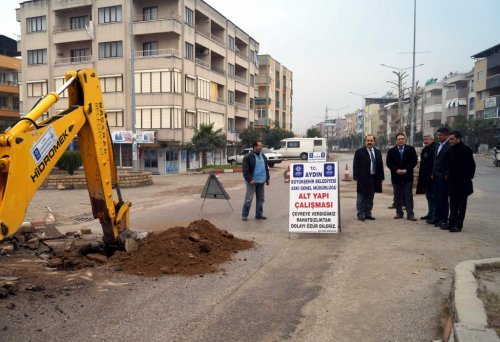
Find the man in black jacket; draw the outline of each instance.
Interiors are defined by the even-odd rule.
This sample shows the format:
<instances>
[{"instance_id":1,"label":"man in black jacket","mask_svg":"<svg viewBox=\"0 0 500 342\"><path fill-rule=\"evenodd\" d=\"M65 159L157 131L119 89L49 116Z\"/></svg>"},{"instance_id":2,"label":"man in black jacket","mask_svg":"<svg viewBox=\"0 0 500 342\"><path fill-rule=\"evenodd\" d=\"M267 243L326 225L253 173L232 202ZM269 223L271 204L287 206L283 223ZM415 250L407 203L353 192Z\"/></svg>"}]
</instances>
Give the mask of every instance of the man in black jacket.
<instances>
[{"instance_id":1,"label":"man in black jacket","mask_svg":"<svg viewBox=\"0 0 500 342\"><path fill-rule=\"evenodd\" d=\"M434 138L432 134L426 134L423 138L423 142L425 146L421 151L421 155L418 178L416 190L416 194L425 194L426 196L428 207L428 213L424 216L420 218L423 220L433 220L433 211L434 205L432 181L432 172L434 161L436 144Z\"/></svg>"},{"instance_id":2,"label":"man in black jacket","mask_svg":"<svg viewBox=\"0 0 500 342\"><path fill-rule=\"evenodd\" d=\"M263 145L260 141L253 142L253 151L247 154L244 158L242 163L243 175L246 185L246 191L245 198L242 210L242 220L246 222L250 210L254 195L256 196L256 210L255 219L267 219L263 214L264 190L264 184L269 185L270 176L266 156L261 152Z\"/></svg>"},{"instance_id":3,"label":"man in black jacket","mask_svg":"<svg viewBox=\"0 0 500 342\"><path fill-rule=\"evenodd\" d=\"M449 211L448 190L449 160L449 151L450 145L448 140L449 134L449 129L445 127L442 127L437 130L437 136L439 144L436 147L436 153L434 161L432 174L433 184L433 192L434 204L433 219L425 221L443 229L448 229L447 224L448 215Z\"/></svg>"},{"instance_id":4,"label":"man in black jacket","mask_svg":"<svg viewBox=\"0 0 500 342\"><path fill-rule=\"evenodd\" d=\"M417 163L417 155L414 147L406 144L406 137L404 133L398 133L396 136L396 145L387 151L386 165L391 170L391 181L393 186L396 209L396 214L395 219L399 219L403 218L403 201L407 211L407 220L416 221L413 210L413 196L412 192L413 184L413 171Z\"/></svg>"},{"instance_id":5,"label":"man in black jacket","mask_svg":"<svg viewBox=\"0 0 500 342\"><path fill-rule=\"evenodd\" d=\"M367 135L365 138L365 146L362 147L356 150L353 162L353 178L357 183L357 199L356 204L358 220L363 221L366 219L371 220L376 220L372 215L374 192L382 193L382 182L384 178L383 162L381 152L374 147L375 139L374 135Z\"/></svg>"},{"instance_id":6,"label":"man in black jacket","mask_svg":"<svg viewBox=\"0 0 500 342\"><path fill-rule=\"evenodd\" d=\"M449 232L461 232L466 211L468 196L473 193L473 187L472 180L474 177L476 166L473 156L472 150L461 141L462 136L459 131L450 132L449 141L451 145L450 151L449 172L450 213L448 226Z\"/></svg>"}]
</instances>

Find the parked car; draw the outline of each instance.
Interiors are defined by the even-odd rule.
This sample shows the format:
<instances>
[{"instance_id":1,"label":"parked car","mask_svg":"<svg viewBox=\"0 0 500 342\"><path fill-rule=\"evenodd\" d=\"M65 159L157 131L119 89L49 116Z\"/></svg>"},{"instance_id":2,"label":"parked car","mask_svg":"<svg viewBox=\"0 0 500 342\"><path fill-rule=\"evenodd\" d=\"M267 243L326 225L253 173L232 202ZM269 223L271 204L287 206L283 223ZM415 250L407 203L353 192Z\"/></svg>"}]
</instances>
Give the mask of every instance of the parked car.
<instances>
[{"instance_id":1,"label":"parked car","mask_svg":"<svg viewBox=\"0 0 500 342\"><path fill-rule=\"evenodd\" d=\"M282 158L281 154L267 148L263 148L262 151L266 157L268 162L269 167L274 167L274 165L282 162ZM237 164L237 163L241 164L245 155L252 151L252 148L245 148L245 149L241 151L238 155L232 155L227 157L227 159L228 163L233 164Z\"/></svg>"}]
</instances>

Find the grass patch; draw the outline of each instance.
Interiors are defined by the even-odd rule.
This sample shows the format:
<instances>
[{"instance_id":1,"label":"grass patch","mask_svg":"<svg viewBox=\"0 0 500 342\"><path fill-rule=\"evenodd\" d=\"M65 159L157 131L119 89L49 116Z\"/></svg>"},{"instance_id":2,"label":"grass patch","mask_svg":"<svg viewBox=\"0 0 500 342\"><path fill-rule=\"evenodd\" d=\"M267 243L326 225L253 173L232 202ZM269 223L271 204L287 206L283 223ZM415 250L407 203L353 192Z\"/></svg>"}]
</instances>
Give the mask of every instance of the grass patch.
<instances>
[{"instance_id":1,"label":"grass patch","mask_svg":"<svg viewBox=\"0 0 500 342\"><path fill-rule=\"evenodd\" d=\"M482 290L478 290L478 296L483 302L486 312L488 320L488 325L495 330L498 336L500 337L500 300L499 296L493 293Z\"/></svg>"}]
</instances>

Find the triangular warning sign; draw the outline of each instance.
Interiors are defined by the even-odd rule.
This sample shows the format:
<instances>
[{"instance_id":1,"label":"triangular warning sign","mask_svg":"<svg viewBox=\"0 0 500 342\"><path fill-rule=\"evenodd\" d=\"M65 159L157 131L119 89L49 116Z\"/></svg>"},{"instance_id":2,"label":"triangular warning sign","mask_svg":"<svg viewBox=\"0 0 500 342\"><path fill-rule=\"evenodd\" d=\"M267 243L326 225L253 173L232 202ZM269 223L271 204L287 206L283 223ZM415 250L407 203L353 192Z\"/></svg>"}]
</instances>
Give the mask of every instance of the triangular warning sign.
<instances>
[{"instance_id":1,"label":"triangular warning sign","mask_svg":"<svg viewBox=\"0 0 500 342\"><path fill-rule=\"evenodd\" d=\"M203 190L201 194L201 198L224 199L228 200L231 198L230 197L227 193L218 179L214 174L210 174L205 185Z\"/></svg>"}]
</instances>

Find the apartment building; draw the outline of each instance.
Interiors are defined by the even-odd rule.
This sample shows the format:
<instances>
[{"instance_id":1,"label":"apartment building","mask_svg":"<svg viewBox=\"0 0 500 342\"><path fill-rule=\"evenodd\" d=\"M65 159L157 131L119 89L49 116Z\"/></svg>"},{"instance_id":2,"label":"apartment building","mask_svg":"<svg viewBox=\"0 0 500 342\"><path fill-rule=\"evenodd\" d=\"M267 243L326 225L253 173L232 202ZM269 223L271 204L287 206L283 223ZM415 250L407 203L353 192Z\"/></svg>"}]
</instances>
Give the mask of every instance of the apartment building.
<instances>
[{"instance_id":1,"label":"apartment building","mask_svg":"<svg viewBox=\"0 0 500 342\"><path fill-rule=\"evenodd\" d=\"M444 124L452 125L457 116L467 116L468 112L467 108L468 104L469 82L465 73L452 73L447 76L443 82L443 95L444 105L442 109L442 118L441 123Z\"/></svg>"},{"instance_id":2,"label":"apartment building","mask_svg":"<svg viewBox=\"0 0 500 342\"><path fill-rule=\"evenodd\" d=\"M475 106L476 116L478 118L500 118L500 44L498 44L472 56L475 60L474 69L473 90L476 96Z\"/></svg>"},{"instance_id":3,"label":"apartment building","mask_svg":"<svg viewBox=\"0 0 500 342\"><path fill-rule=\"evenodd\" d=\"M19 113L19 97L18 78L18 74L21 63L20 59L15 58L4 55L0 55L0 130L2 132L20 118Z\"/></svg>"},{"instance_id":4,"label":"apartment building","mask_svg":"<svg viewBox=\"0 0 500 342\"><path fill-rule=\"evenodd\" d=\"M443 82L437 82L437 79L432 79L427 81L423 92L424 96L423 101L423 108L424 134L435 134L437 130L441 125L442 120L443 100Z\"/></svg>"},{"instance_id":5,"label":"apartment building","mask_svg":"<svg viewBox=\"0 0 500 342\"><path fill-rule=\"evenodd\" d=\"M292 107L293 89L293 73L279 62L269 55L258 55L258 75L255 82L258 90L258 93L255 99L255 109L256 115L255 128L272 127L277 127L288 130L292 130L293 105Z\"/></svg>"},{"instance_id":6,"label":"apartment building","mask_svg":"<svg viewBox=\"0 0 500 342\"><path fill-rule=\"evenodd\" d=\"M17 46L23 55L21 85L21 110L25 114L41 96L62 86L65 71L89 68L95 68L100 79L118 167L132 167L132 144L134 140L139 144L138 155L140 168L159 174L183 172L199 166L198 155L186 148L199 124L214 123L214 129L222 128L226 132L229 141L235 140L235 133L253 125L255 114L252 108L256 94L254 81L258 73L258 42L202 0L112 0L39 0L22 2L16 12L17 20L21 25L21 40ZM67 107L67 101L60 101L44 117L51 116ZM222 152L210 157L223 161L225 157Z\"/></svg>"}]
</instances>

